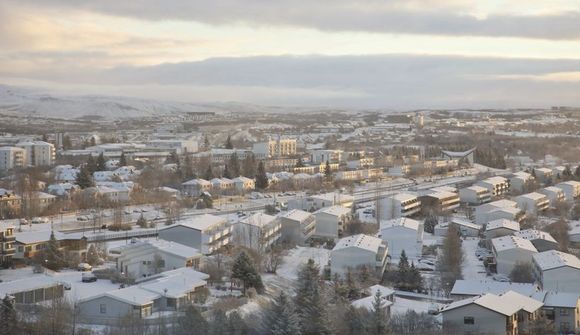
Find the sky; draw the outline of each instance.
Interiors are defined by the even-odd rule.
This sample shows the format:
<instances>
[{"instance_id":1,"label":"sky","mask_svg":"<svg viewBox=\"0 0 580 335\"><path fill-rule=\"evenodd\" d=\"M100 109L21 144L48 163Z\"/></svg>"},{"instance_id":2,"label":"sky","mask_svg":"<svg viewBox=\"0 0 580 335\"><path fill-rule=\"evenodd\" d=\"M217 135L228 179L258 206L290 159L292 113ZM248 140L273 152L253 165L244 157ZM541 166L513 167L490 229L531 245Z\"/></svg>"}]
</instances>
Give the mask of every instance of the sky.
<instances>
[{"instance_id":1,"label":"sky","mask_svg":"<svg viewBox=\"0 0 580 335\"><path fill-rule=\"evenodd\" d=\"M34 87L70 94L109 94L195 102L232 101L271 105L400 109L433 108L498 108L547 107L555 105L580 106L580 0L364 0L358 1L336 0L130 0L20 0L0 2L0 84Z\"/></svg>"}]
</instances>

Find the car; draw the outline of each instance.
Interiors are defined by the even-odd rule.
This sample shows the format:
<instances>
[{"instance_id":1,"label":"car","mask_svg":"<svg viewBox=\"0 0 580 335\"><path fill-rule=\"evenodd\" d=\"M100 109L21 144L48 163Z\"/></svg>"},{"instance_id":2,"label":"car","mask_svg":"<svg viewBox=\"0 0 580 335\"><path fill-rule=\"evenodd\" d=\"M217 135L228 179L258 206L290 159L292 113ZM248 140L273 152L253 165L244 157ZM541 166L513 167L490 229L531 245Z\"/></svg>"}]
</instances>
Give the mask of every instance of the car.
<instances>
[{"instance_id":1,"label":"car","mask_svg":"<svg viewBox=\"0 0 580 335\"><path fill-rule=\"evenodd\" d=\"M79 216L78 218L77 216L77 221L89 221L89 220L88 216Z\"/></svg>"},{"instance_id":2,"label":"car","mask_svg":"<svg viewBox=\"0 0 580 335\"><path fill-rule=\"evenodd\" d=\"M425 259L420 259L419 262L420 263L426 264L431 266L435 266L435 262L433 260Z\"/></svg>"},{"instance_id":3,"label":"car","mask_svg":"<svg viewBox=\"0 0 580 335\"><path fill-rule=\"evenodd\" d=\"M48 222L48 218L42 217L36 217L31 220L32 225L33 224L49 223Z\"/></svg>"},{"instance_id":4,"label":"car","mask_svg":"<svg viewBox=\"0 0 580 335\"><path fill-rule=\"evenodd\" d=\"M125 211L124 209L124 214L128 214L127 215L134 213L130 210L126 209Z\"/></svg>"},{"instance_id":5,"label":"car","mask_svg":"<svg viewBox=\"0 0 580 335\"><path fill-rule=\"evenodd\" d=\"M148 209L144 208L141 208L140 212L143 213L149 212L148 211Z\"/></svg>"},{"instance_id":6,"label":"car","mask_svg":"<svg viewBox=\"0 0 580 335\"><path fill-rule=\"evenodd\" d=\"M95 282L97 281L97 277L91 272L88 273L84 273L83 272L81 281L86 283L91 282Z\"/></svg>"},{"instance_id":7,"label":"car","mask_svg":"<svg viewBox=\"0 0 580 335\"><path fill-rule=\"evenodd\" d=\"M501 274L496 274L492 277L495 281L504 282L509 282L510 280L510 278L505 275Z\"/></svg>"},{"instance_id":8,"label":"car","mask_svg":"<svg viewBox=\"0 0 580 335\"><path fill-rule=\"evenodd\" d=\"M90 271L92 270L92 266L90 264L86 263L79 263L77 267L77 270L80 271Z\"/></svg>"}]
</instances>

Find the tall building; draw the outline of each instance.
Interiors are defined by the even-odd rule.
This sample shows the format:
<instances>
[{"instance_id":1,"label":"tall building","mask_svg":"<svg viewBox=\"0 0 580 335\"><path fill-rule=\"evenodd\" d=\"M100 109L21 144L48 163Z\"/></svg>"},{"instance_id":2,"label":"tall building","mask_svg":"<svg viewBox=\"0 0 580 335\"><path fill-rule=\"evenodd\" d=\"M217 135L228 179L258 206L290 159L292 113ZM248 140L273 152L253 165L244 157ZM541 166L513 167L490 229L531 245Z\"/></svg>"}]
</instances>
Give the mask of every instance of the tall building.
<instances>
[{"instance_id":1,"label":"tall building","mask_svg":"<svg viewBox=\"0 0 580 335\"><path fill-rule=\"evenodd\" d=\"M262 159L276 157L288 156L292 156L296 154L296 149L297 143L296 139L279 139L275 140L270 140L265 142L253 143L253 151L258 159Z\"/></svg>"},{"instance_id":2,"label":"tall building","mask_svg":"<svg viewBox=\"0 0 580 335\"><path fill-rule=\"evenodd\" d=\"M26 163L25 158L25 151L23 148L15 147L0 147L0 171L5 171L10 170L15 168L24 167Z\"/></svg>"},{"instance_id":3,"label":"tall building","mask_svg":"<svg viewBox=\"0 0 580 335\"><path fill-rule=\"evenodd\" d=\"M50 143L42 141L32 141L28 142L21 142L16 144L16 146L25 150L25 159L26 165L31 166L50 166L54 164L55 158L55 147Z\"/></svg>"}]
</instances>

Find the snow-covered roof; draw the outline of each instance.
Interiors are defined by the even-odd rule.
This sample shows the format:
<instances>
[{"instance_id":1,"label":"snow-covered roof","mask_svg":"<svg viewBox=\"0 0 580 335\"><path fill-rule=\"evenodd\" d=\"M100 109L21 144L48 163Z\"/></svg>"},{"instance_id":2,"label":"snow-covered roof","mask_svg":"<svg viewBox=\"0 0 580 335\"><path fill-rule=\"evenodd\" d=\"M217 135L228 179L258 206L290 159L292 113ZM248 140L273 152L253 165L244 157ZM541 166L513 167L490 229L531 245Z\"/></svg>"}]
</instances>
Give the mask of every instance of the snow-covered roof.
<instances>
[{"instance_id":1,"label":"snow-covered roof","mask_svg":"<svg viewBox=\"0 0 580 335\"><path fill-rule=\"evenodd\" d=\"M21 279L0 283L0 296L3 297L21 292L44 288L50 287L55 285L59 282L54 278L44 274L36 275Z\"/></svg>"},{"instance_id":2,"label":"snow-covered roof","mask_svg":"<svg viewBox=\"0 0 580 335\"><path fill-rule=\"evenodd\" d=\"M444 191L438 191L434 192L431 192L425 195L431 197L436 198L440 200L442 200L450 198L458 197L459 196L455 193Z\"/></svg>"},{"instance_id":3,"label":"snow-covered roof","mask_svg":"<svg viewBox=\"0 0 580 335\"><path fill-rule=\"evenodd\" d=\"M481 228L481 226L473 223L470 221L465 219L453 217L451 220L451 222L457 224L457 225L473 229L478 230L482 229Z\"/></svg>"},{"instance_id":4,"label":"snow-covered roof","mask_svg":"<svg viewBox=\"0 0 580 335\"><path fill-rule=\"evenodd\" d=\"M355 199L351 195L343 194L336 192L331 192L327 193L314 195L311 196L311 198L325 201L334 202L334 201L339 202L350 202L354 200Z\"/></svg>"},{"instance_id":5,"label":"snow-covered roof","mask_svg":"<svg viewBox=\"0 0 580 335\"><path fill-rule=\"evenodd\" d=\"M143 289L138 286L131 286L126 288L115 290L110 291L103 294L103 296L107 296L116 300L119 300L126 303L139 306L148 304L161 297L161 294L147 290ZM85 300L90 300L96 297L91 297Z\"/></svg>"},{"instance_id":6,"label":"snow-covered roof","mask_svg":"<svg viewBox=\"0 0 580 335\"><path fill-rule=\"evenodd\" d=\"M544 300L544 305L547 307L557 307L572 308L576 308L578 304L578 300L580 299L580 293L558 292L551 291L546 293Z\"/></svg>"},{"instance_id":7,"label":"snow-covered roof","mask_svg":"<svg viewBox=\"0 0 580 335\"><path fill-rule=\"evenodd\" d=\"M509 291L502 295L496 295L491 293L487 293L483 295L454 302L443 308L442 312L444 312L472 304L475 304L487 309L491 310L506 316L511 316L520 310L529 310L534 311L538 309L542 306L542 303L512 291Z\"/></svg>"},{"instance_id":8,"label":"snow-covered roof","mask_svg":"<svg viewBox=\"0 0 580 335\"><path fill-rule=\"evenodd\" d=\"M171 228L177 226L182 226L202 231L212 228L214 226L227 223L227 221L225 218L209 214L204 214L202 215L196 216L186 221L180 221L173 225L162 228L165 229Z\"/></svg>"},{"instance_id":9,"label":"snow-covered roof","mask_svg":"<svg viewBox=\"0 0 580 335\"><path fill-rule=\"evenodd\" d=\"M562 182L557 184L556 187L564 186L579 187L580 187L580 182L576 181L565 181L567 182Z\"/></svg>"},{"instance_id":10,"label":"snow-covered roof","mask_svg":"<svg viewBox=\"0 0 580 335\"><path fill-rule=\"evenodd\" d=\"M340 216L348 214L352 211L348 208L340 206L332 206L330 207L326 207L319 210L314 213L314 214L323 213L336 216Z\"/></svg>"},{"instance_id":11,"label":"snow-covered roof","mask_svg":"<svg viewBox=\"0 0 580 335\"><path fill-rule=\"evenodd\" d=\"M376 285L371 286L367 289L364 291L367 291L370 295L374 296L378 290L379 292L380 290L381 296L385 297L395 294L395 290L391 288L381 285L376 284Z\"/></svg>"},{"instance_id":12,"label":"snow-covered roof","mask_svg":"<svg viewBox=\"0 0 580 335\"><path fill-rule=\"evenodd\" d=\"M498 295L511 290L527 296L531 295L538 291L538 287L532 284L526 283L505 282L501 282L493 280L481 279L483 280L475 279L468 279L466 280L456 280L450 294L455 295L468 295L475 296L490 293Z\"/></svg>"},{"instance_id":13,"label":"snow-covered roof","mask_svg":"<svg viewBox=\"0 0 580 335\"><path fill-rule=\"evenodd\" d=\"M544 271L562 267L566 266L578 269L580 270L580 260L574 255L554 250L550 250L539 253L533 255L533 259L534 261L542 271Z\"/></svg>"},{"instance_id":14,"label":"snow-covered roof","mask_svg":"<svg viewBox=\"0 0 580 335\"><path fill-rule=\"evenodd\" d=\"M431 187L431 191L438 192L445 192L456 193L458 188L446 185L445 185L443 186L439 186L432 188Z\"/></svg>"},{"instance_id":15,"label":"snow-covered roof","mask_svg":"<svg viewBox=\"0 0 580 335\"><path fill-rule=\"evenodd\" d=\"M421 223L418 221L410 218L402 217L400 218L399 218L383 221L380 222L380 230L389 229L397 227L403 227L415 230L419 230Z\"/></svg>"},{"instance_id":16,"label":"snow-covered roof","mask_svg":"<svg viewBox=\"0 0 580 335\"><path fill-rule=\"evenodd\" d=\"M208 186L212 184L208 181L203 179L199 179L199 178L197 179L193 179L182 183L183 186L192 185L202 185Z\"/></svg>"},{"instance_id":17,"label":"snow-covered roof","mask_svg":"<svg viewBox=\"0 0 580 335\"><path fill-rule=\"evenodd\" d=\"M489 191L488 190L488 189L484 187L477 185L474 185L464 188L470 190L477 192Z\"/></svg>"},{"instance_id":18,"label":"snow-covered roof","mask_svg":"<svg viewBox=\"0 0 580 335\"><path fill-rule=\"evenodd\" d=\"M51 231L49 230L42 231L17 232L16 231L15 236L16 241L23 244L30 244L46 242L50 239ZM58 241L63 234L59 232L54 232L55 237Z\"/></svg>"},{"instance_id":19,"label":"snow-covered roof","mask_svg":"<svg viewBox=\"0 0 580 335\"><path fill-rule=\"evenodd\" d=\"M282 215L282 217L293 220L299 221L303 221L307 219L312 216L312 214L308 212L297 209L293 209Z\"/></svg>"},{"instance_id":20,"label":"snow-covered roof","mask_svg":"<svg viewBox=\"0 0 580 335\"><path fill-rule=\"evenodd\" d=\"M417 196L412 194L406 193L398 193L394 195L391 198L401 202L406 201L417 199Z\"/></svg>"},{"instance_id":21,"label":"snow-covered roof","mask_svg":"<svg viewBox=\"0 0 580 335\"><path fill-rule=\"evenodd\" d=\"M539 191L539 192L546 191L544 192L557 193L563 193L563 191L562 189L555 186L548 186L550 187L546 187Z\"/></svg>"},{"instance_id":22,"label":"snow-covered roof","mask_svg":"<svg viewBox=\"0 0 580 335\"><path fill-rule=\"evenodd\" d=\"M546 173L552 173L552 170L547 168L537 168L533 170L536 172L540 172L545 174Z\"/></svg>"},{"instance_id":23,"label":"snow-covered roof","mask_svg":"<svg viewBox=\"0 0 580 335\"><path fill-rule=\"evenodd\" d=\"M352 247L359 248L370 251L376 253L384 242L379 238L367 235L361 234L357 234L340 239L337 243L333 249L333 251L344 249Z\"/></svg>"},{"instance_id":24,"label":"snow-covered roof","mask_svg":"<svg viewBox=\"0 0 580 335\"><path fill-rule=\"evenodd\" d=\"M523 310L529 313L533 313L539 309L543 306L543 302L539 301L527 296L521 294L514 291L509 291L500 296L508 300L510 304L514 304L518 306Z\"/></svg>"},{"instance_id":25,"label":"snow-covered roof","mask_svg":"<svg viewBox=\"0 0 580 335\"><path fill-rule=\"evenodd\" d=\"M259 227L263 227L276 220L276 217L274 216L263 213L255 213L241 220L240 222L250 225L256 226Z\"/></svg>"},{"instance_id":26,"label":"snow-covered roof","mask_svg":"<svg viewBox=\"0 0 580 335\"><path fill-rule=\"evenodd\" d=\"M143 283L140 287L145 290L170 298L179 298L199 287L207 285L205 279L209 278L209 275L194 270L190 268L183 268L171 271L170 271L160 278L151 282Z\"/></svg>"},{"instance_id":27,"label":"snow-covered roof","mask_svg":"<svg viewBox=\"0 0 580 335\"><path fill-rule=\"evenodd\" d=\"M496 219L498 220L493 220L487 223L486 227L486 231L488 231L496 229L503 228L515 231L519 231L520 227L519 223L515 221L504 219Z\"/></svg>"},{"instance_id":28,"label":"snow-covered roof","mask_svg":"<svg viewBox=\"0 0 580 335\"><path fill-rule=\"evenodd\" d=\"M374 309L375 298L374 294L367 297L356 300L351 303L352 306L356 308L362 308L366 309L370 311ZM394 304L391 301L384 299L381 300L382 304L382 307L388 307Z\"/></svg>"},{"instance_id":29,"label":"snow-covered roof","mask_svg":"<svg viewBox=\"0 0 580 335\"><path fill-rule=\"evenodd\" d=\"M502 237L495 238L491 240L491 241L496 251L503 251L513 249L522 249L527 250L533 252L537 252L537 251L533 244L528 240L519 237L511 236L504 236Z\"/></svg>"},{"instance_id":30,"label":"snow-covered roof","mask_svg":"<svg viewBox=\"0 0 580 335\"><path fill-rule=\"evenodd\" d=\"M507 179L503 177L497 176L493 176L495 177L490 177L480 181L480 183L499 184L507 182Z\"/></svg>"},{"instance_id":31,"label":"snow-covered roof","mask_svg":"<svg viewBox=\"0 0 580 335\"><path fill-rule=\"evenodd\" d=\"M518 171L513 174L513 178L518 178L522 179L527 180L533 177L531 174L523 171Z\"/></svg>"},{"instance_id":32,"label":"snow-covered roof","mask_svg":"<svg viewBox=\"0 0 580 335\"><path fill-rule=\"evenodd\" d=\"M447 156L455 158L462 158L467 156L474 152L476 149L476 147L473 148L465 151L459 152L444 150L442 150L442 153Z\"/></svg>"},{"instance_id":33,"label":"snow-covered roof","mask_svg":"<svg viewBox=\"0 0 580 335\"><path fill-rule=\"evenodd\" d=\"M533 192L529 193L518 196L518 198L526 198L534 201L538 200L547 199L546 195L536 192Z\"/></svg>"},{"instance_id":34,"label":"snow-covered roof","mask_svg":"<svg viewBox=\"0 0 580 335\"><path fill-rule=\"evenodd\" d=\"M170 241L160 239L155 240L150 240L143 242L151 245L157 249L166 253L168 253L176 256L185 258L200 257L201 255L199 250L188 246Z\"/></svg>"},{"instance_id":35,"label":"snow-covered roof","mask_svg":"<svg viewBox=\"0 0 580 335\"><path fill-rule=\"evenodd\" d=\"M533 229L525 229L527 230L522 230L514 233L514 236L520 237L524 239L532 241L535 240L544 240L558 244L556 243L558 243L549 233Z\"/></svg>"}]
</instances>

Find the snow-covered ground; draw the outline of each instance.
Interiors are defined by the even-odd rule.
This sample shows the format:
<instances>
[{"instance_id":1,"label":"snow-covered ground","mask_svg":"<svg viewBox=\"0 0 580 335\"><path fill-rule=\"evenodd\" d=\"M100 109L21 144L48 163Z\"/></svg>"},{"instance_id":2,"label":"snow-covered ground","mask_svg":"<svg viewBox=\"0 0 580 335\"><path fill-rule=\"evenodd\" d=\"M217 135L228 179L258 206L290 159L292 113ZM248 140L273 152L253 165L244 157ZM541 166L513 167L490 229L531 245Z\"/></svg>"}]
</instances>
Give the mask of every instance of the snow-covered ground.
<instances>
[{"instance_id":1,"label":"snow-covered ground","mask_svg":"<svg viewBox=\"0 0 580 335\"><path fill-rule=\"evenodd\" d=\"M430 302L409 299L398 297L396 297L394 303L391 307L391 312L394 314L404 314L409 310L413 310L418 313L423 313L421 312L427 313L430 306L434 303ZM442 304L435 303L438 307Z\"/></svg>"},{"instance_id":2,"label":"snow-covered ground","mask_svg":"<svg viewBox=\"0 0 580 335\"><path fill-rule=\"evenodd\" d=\"M479 238L467 238L463 240L462 246L465 258L463 264L462 269L463 279L486 279L486 271L482 261L478 259L475 253L478 248Z\"/></svg>"},{"instance_id":3,"label":"snow-covered ground","mask_svg":"<svg viewBox=\"0 0 580 335\"><path fill-rule=\"evenodd\" d=\"M277 272L277 274L281 277L292 280L296 280L298 270L303 264L307 263L309 259L313 259L316 264L322 269L328 264L330 256L330 250L322 248L301 247L297 247L289 251L288 255L284 257L283 262Z\"/></svg>"}]
</instances>

